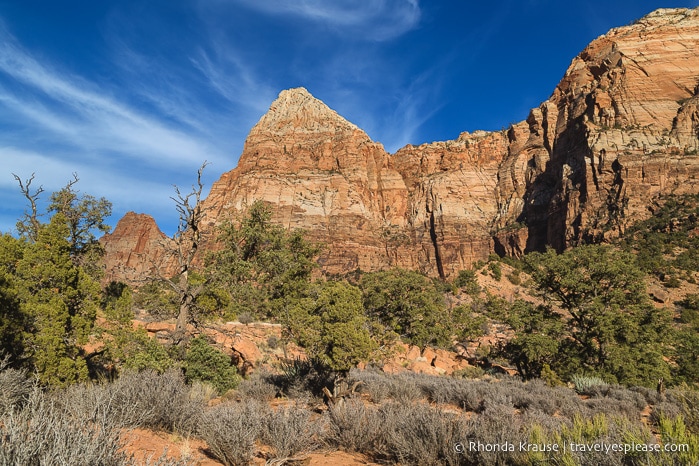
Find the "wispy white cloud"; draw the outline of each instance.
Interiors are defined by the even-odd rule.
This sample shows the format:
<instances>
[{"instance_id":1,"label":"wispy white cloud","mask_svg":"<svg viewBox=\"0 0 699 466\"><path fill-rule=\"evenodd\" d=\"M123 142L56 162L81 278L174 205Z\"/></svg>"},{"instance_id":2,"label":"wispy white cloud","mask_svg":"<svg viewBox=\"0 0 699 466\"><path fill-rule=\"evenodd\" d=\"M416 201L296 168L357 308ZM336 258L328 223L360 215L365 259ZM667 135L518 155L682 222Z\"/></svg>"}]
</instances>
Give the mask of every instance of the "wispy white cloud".
<instances>
[{"instance_id":1,"label":"wispy white cloud","mask_svg":"<svg viewBox=\"0 0 699 466\"><path fill-rule=\"evenodd\" d=\"M230 102L258 112L265 111L276 94L269 85L267 85L243 59L235 53L235 49L231 46L223 47L219 41L215 40L209 42L214 49L213 56L202 48L191 59L192 64L200 71L210 85L217 93Z\"/></svg>"},{"instance_id":2,"label":"wispy white cloud","mask_svg":"<svg viewBox=\"0 0 699 466\"><path fill-rule=\"evenodd\" d=\"M140 158L146 153L155 162L183 165L220 155L207 142L177 128L171 127L112 96L108 90L82 78L56 69L48 64L41 63L22 48L5 30L0 35L0 72L23 87L15 92L0 87L0 103L13 112L22 115L43 130L51 131L60 136L74 138L78 133L81 138L72 140L76 145L93 150L114 151L117 147L122 156Z\"/></svg>"},{"instance_id":3,"label":"wispy white cloud","mask_svg":"<svg viewBox=\"0 0 699 466\"><path fill-rule=\"evenodd\" d=\"M295 1L281 0L260 1L256 0L232 0L248 7L268 14L279 15L290 14L308 20L326 24L342 35L350 35L358 40L375 40L380 41L393 39L416 27L421 17L421 10L417 0L302 0Z\"/></svg>"},{"instance_id":4,"label":"wispy white cloud","mask_svg":"<svg viewBox=\"0 0 699 466\"><path fill-rule=\"evenodd\" d=\"M205 159L214 164L205 174L205 182L209 185L222 172L233 168L237 155L227 143L231 140L220 136L224 128L215 125L221 114L207 110L203 104L187 106L187 100L194 102L194 97L183 90L184 86L161 87L146 79L131 79L128 86L80 76L35 55L26 49L0 23L0 127L0 193L11 208L0 211L0 231L11 231L23 205L11 172L25 178L36 171L37 184L43 184L48 192L60 189L75 171L81 177L80 190L113 200L116 214L131 210L150 212L166 227L171 214L172 183L187 187L197 169Z\"/></svg>"},{"instance_id":5,"label":"wispy white cloud","mask_svg":"<svg viewBox=\"0 0 699 466\"><path fill-rule=\"evenodd\" d=\"M200 137L223 149L229 168L233 167L249 129L267 109L279 90L270 85L254 68L254 63L245 60L230 38L214 23L195 17L190 20L196 24L199 32L195 40L182 39L177 52L171 55L156 54L143 48L138 38L147 33L156 40L155 49L173 47L157 43L158 38L166 34L170 27L166 24L159 24L157 18L148 17L148 21L125 20L126 12L113 13L106 35L112 58L123 80L129 83L130 90L160 114L189 129L196 130Z\"/></svg>"}]
</instances>

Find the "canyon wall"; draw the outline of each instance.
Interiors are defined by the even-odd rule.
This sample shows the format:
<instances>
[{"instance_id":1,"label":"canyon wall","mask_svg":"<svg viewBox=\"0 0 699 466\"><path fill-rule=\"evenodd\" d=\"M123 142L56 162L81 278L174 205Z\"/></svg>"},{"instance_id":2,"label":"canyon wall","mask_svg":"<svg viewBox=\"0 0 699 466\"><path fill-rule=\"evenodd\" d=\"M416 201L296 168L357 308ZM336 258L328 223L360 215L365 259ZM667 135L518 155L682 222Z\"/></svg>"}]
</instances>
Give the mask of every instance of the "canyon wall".
<instances>
[{"instance_id":1,"label":"canyon wall","mask_svg":"<svg viewBox=\"0 0 699 466\"><path fill-rule=\"evenodd\" d=\"M239 217L254 200L263 200L273 207L273 221L288 228L304 228L311 239L325 243L326 249L318 262L326 273L375 270L395 266L419 270L433 276L448 277L493 253L516 255L550 246L560 250L586 241L604 241L620 233L632 222L647 217L654 198L662 194L699 192L699 52L699 9L664 9L651 13L634 24L614 29L594 41L574 59L550 98L531 111L526 120L504 131L463 133L455 140L405 147L391 155L365 133L302 88L284 90L248 135L238 166L220 177L204 202L206 213L204 228L211 238L216 224ZM163 255L152 240L146 249L133 237L146 234L133 225L134 215L127 215L112 234L104 238L108 276L131 281L148 270L148 255Z\"/></svg>"}]
</instances>

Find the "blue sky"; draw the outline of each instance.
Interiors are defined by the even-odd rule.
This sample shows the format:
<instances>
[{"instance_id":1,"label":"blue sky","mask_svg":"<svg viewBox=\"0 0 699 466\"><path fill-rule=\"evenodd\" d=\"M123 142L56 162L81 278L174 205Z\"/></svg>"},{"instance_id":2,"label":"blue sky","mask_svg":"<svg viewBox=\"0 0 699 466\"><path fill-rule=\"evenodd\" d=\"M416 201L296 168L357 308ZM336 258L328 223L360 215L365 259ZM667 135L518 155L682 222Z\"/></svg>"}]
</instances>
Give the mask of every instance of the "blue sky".
<instances>
[{"instance_id":1,"label":"blue sky","mask_svg":"<svg viewBox=\"0 0 699 466\"><path fill-rule=\"evenodd\" d=\"M221 174L235 167L246 135L282 89L303 86L392 152L406 144L455 139L461 131L498 130L522 119L551 94L573 57L590 41L615 26L625 25L659 7L699 7L699 1L600 1L494 0L490 2L421 0L222 0L78 1L0 0L0 232L11 232L25 205L11 173L27 178L34 172L48 193L63 186L75 171L80 177L80 191L110 199L114 205L112 227L127 210L152 214L167 233L172 233L177 219L171 198L174 183L186 190L194 180L196 170L205 159L211 162L204 175L207 189Z\"/></svg>"}]
</instances>

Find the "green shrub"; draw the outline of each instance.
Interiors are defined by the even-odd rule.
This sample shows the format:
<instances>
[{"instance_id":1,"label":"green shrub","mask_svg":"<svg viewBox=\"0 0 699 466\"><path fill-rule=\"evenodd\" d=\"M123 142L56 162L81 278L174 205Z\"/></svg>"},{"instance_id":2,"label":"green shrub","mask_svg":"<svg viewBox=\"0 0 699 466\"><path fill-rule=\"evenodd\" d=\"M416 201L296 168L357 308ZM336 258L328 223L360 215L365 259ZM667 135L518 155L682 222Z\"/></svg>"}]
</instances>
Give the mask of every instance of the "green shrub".
<instances>
[{"instance_id":1,"label":"green shrub","mask_svg":"<svg viewBox=\"0 0 699 466\"><path fill-rule=\"evenodd\" d=\"M451 328L444 295L435 286L433 281L417 272L399 269L392 269L384 271L364 274L361 279L360 286L362 291L364 308L370 319L381 324L387 331L396 333L405 341L422 347L429 345L443 347L451 345Z\"/></svg>"},{"instance_id":2,"label":"green shrub","mask_svg":"<svg viewBox=\"0 0 699 466\"><path fill-rule=\"evenodd\" d=\"M573 383L575 391L579 394L589 395L594 387L607 386L607 382L600 378L595 376L573 375L571 378L571 382Z\"/></svg>"},{"instance_id":3,"label":"green shrub","mask_svg":"<svg viewBox=\"0 0 699 466\"><path fill-rule=\"evenodd\" d=\"M184 366L186 379L190 382L196 380L209 383L216 388L219 393L222 394L237 387L240 381L240 378L235 367L231 365L231 359L226 355L217 349L210 345L205 336L201 335L191 340L189 348L186 354Z\"/></svg>"},{"instance_id":4,"label":"green shrub","mask_svg":"<svg viewBox=\"0 0 699 466\"><path fill-rule=\"evenodd\" d=\"M253 322L255 320L254 319L251 313L247 312L243 312L238 315L238 316L237 320L242 324L247 325Z\"/></svg>"},{"instance_id":5,"label":"green shrub","mask_svg":"<svg viewBox=\"0 0 699 466\"><path fill-rule=\"evenodd\" d=\"M369 330L370 324L364 312L361 291L356 287L346 282L336 281L318 282L311 290L309 297L301 299L288 313L288 330L311 358L322 363L326 368L336 371L347 371L362 361L367 361L377 345Z\"/></svg>"},{"instance_id":6,"label":"green shrub","mask_svg":"<svg viewBox=\"0 0 699 466\"><path fill-rule=\"evenodd\" d=\"M506 278L514 285L521 285L521 276L519 270L513 270L513 272L506 275Z\"/></svg>"},{"instance_id":7,"label":"green shrub","mask_svg":"<svg viewBox=\"0 0 699 466\"><path fill-rule=\"evenodd\" d=\"M489 262L488 265L488 269L490 270L490 274L495 280L500 281L502 277L502 270L501 266L499 262Z\"/></svg>"},{"instance_id":8,"label":"green shrub","mask_svg":"<svg viewBox=\"0 0 699 466\"><path fill-rule=\"evenodd\" d=\"M163 373L174 366L175 362L170 356L166 348L156 339L149 336L145 329L130 330L122 333L119 339L114 341L119 345L108 344L111 356L116 357L116 359L122 361L124 369L140 371L143 370L153 370L159 373Z\"/></svg>"},{"instance_id":9,"label":"green shrub","mask_svg":"<svg viewBox=\"0 0 699 466\"><path fill-rule=\"evenodd\" d=\"M470 295L477 295L482 290L478 284L476 276L474 270L461 270L454 281L454 285L461 289L466 293Z\"/></svg>"}]
</instances>

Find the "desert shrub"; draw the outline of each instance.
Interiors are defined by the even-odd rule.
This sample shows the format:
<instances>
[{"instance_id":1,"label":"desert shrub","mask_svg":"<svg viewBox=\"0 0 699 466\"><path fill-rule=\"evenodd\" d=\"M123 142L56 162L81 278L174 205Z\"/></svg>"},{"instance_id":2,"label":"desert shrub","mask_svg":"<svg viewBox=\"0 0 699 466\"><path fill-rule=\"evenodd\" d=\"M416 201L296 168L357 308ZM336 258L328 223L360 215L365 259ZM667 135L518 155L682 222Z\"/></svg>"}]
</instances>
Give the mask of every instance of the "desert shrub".
<instances>
[{"instance_id":1,"label":"desert shrub","mask_svg":"<svg viewBox=\"0 0 699 466\"><path fill-rule=\"evenodd\" d=\"M26 400L31 392L33 387L32 381L28 379L24 370L20 370L7 367L7 359L0 360L0 415L1 415L14 408Z\"/></svg>"},{"instance_id":2,"label":"desert shrub","mask_svg":"<svg viewBox=\"0 0 699 466\"><path fill-rule=\"evenodd\" d=\"M268 347L273 350L278 348L279 347L281 343L279 338L275 335L270 335L267 340L267 343L266 341Z\"/></svg>"},{"instance_id":3,"label":"desert shrub","mask_svg":"<svg viewBox=\"0 0 699 466\"><path fill-rule=\"evenodd\" d=\"M649 444L656 443L649 429L637 422L632 422L626 418L610 415L598 414L591 417L576 416L570 425L563 425L558 429L546 429L536 425L532 427L529 438L530 443L567 445L568 448L562 448L557 452L528 452L527 457L528 464L600 465L650 465L673 464L690 464L668 462L667 459L660 460L660 456L656 453L645 454L641 452L607 451L594 451L569 448L572 444L584 445L599 444L611 445L616 444L626 445L631 444Z\"/></svg>"},{"instance_id":4,"label":"desert shrub","mask_svg":"<svg viewBox=\"0 0 699 466\"><path fill-rule=\"evenodd\" d=\"M522 419L515 414L512 408L496 404L489 404L482 413L469 419L466 427L467 435L463 437L462 443L471 441L483 444L496 445L501 445L507 442L518 445L520 441L526 441L527 433L522 424ZM505 464L523 464L523 454L516 449L512 451L503 450L490 452L477 449L466 449L463 454L465 460L470 464L488 466L497 466Z\"/></svg>"},{"instance_id":5,"label":"desert shrub","mask_svg":"<svg viewBox=\"0 0 699 466\"><path fill-rule=\"evenodd\" d=\"M376 459L395 462L404 465L454 465L459 464L464 458L455 450L454 445L462 441L466 435L466 423L456 415L445 413L438 409L421 404L410 405L390 403L379 407L379 414L384 423L384 427L382 431L382 441L375 443L373 455Z\"/></svg>"},{"instance_id":6,"label":"desert shrub","mask_svg":"<svg viewBox=\"0 0 699 466\"><path fill-rule=\"evenodd\" d=\"M580 375L576 374L576 375L571 376L571 383L573 383L575 391L579 394L584 395L590 395L593 387L597 387L609 385L604 380L598 377L594 376L590 376Z\"/></svg>"},{"instance_id":7,"label":"desert shrub","mask_svg":"<svg viewBox=\"0 0 699 466\"><path fill-rule=\"evenodd\" d=\"M216 388L212 385L206 382L194 381L190 387L189 396L190 400L200 401L204 405L208 405L210 401L214 399L218 396L218 392Z\"/></svg>"},{"instance_id":8,"label":"desert shrub","mask_svg":"<svg viewBox=\"0 0 699 466\"><path fill-rule=\"evenodd\" d=\"M417 400L423 397L423 393L419 386L416 384L417 374L405 373L394 375L386 374L377 370L370 370L360 371L355 369L350 372L350 380L362 382L364 391L368 393L372 401L378 403L390 399L403 402L409 402Z\"/></svg>"},{"instance_id":9,"label":"desert shrub","mask_svg":"<svg viewBox=\"0 0 699 466\"><path fill-rule=\"evenodd\" d=\"M537 412L542 413L548 416L553 416L557 413L561 416L571 418L574 414L583 411L583 406L581 400L577 397L575 393L569 389L564 387L550 387L543 380L535 379L524 384L520 384L519 389L515 390L512 397L514 407L523 411L536 413Z\"/></svg>"},{"instance_id":10,"label":"desert shrub","mask_svg":"<svg viewBox=\"0 0 699 466\"><path fill-rule=\"evenodd\" d=\"M335 447L341 447L349 451L358 452L369 454L375 449L375 444L383 431L385 424L375 408L367 407L361 400L351 399L331 407L325 414L327 424L326 441Z\"/></svg>"},{"instance_id":11,"label":"desert shrub","mask_svg":"<svg viewBox=\"0 0 699 466\"><path fill-rule=\"evenodd\" d=\"M311 411L297 406L292 406L269 412L264 416L261 440L272 449L273 461L290 461L302 459L303 455L316 449L320 446L323 432L323 420L311 421Z\"/></svg>"},{"instance_id":12,"label":"desert shrub","mask_svg":"<svg viewBox=\"0 0 699 466\"><path fill-rule=\"evenodd\" d=\"M272 375L261 371L257 371L250 376L249 378L242 380L238 387L238 392L246 398L248 398L263 402L268 402L275 398L279 392L279 388L271 382Z\"/></svg>"},{"instance_id":13,"label":"desert shrub","mask_svg":"<svg viewBox=\"0 0 699 466\"><path fill-rule=\"evenodd\" d=\"M659 394L657 389L652 389L645 387L633 386L635 387L629 387L628 391L629 390L642 396L645 401L645 405L654 405L660 403L662 396Z\"/></svg>"},{"instance_id":14,"label":"desert shrub","mask_svg":"<svg viewBox=\"0 0 699 466\"><path fill-rule=\"evenodd\" d=\"M236 387L240 383L240 378L235 367L231 365L231 359L222 352L210 345L205 336L201 335L191 340L186 354L184 367L186 378L189 382L196 380L209 383L221 394Z\"/></svg>"},{"instance_id":15,"label":"desert shrub","mask_svg":"<svg viewBox=\"0 0 699 466\"><path fill-rule=\"evenodd\" d=\"M63 398L68 392L59 392L46 395L36 387L30 395L24 407L5 413L0 420L0 465L97 465L114 466L128 464L130 459L120 448L120 444L118 424L107 414L107 410L102 410L100 417L91 417L85 413L66 411Z\"/></svg>"},{"instance_id":16,"label":"desert shrub","mask_svg":"<svg viewBox=\"0 0 699 466\"><path fill-rule=\"evenodd\" d=\"M630 420L637 420L640 416L640 410L632 400L616 400L604 397L598 398L591 398L584 403L585 408L581 413L587 417L599 415L604 415L608 417L623 418Z\"/></svg>"},{"instance_id":17,"label":"desert shrub","mask_svg":"<svg viewBox=\"0 0 699 466\"><path fill-rule=\"evenodd\" d=\"M669 418L661 416L659 423L659 430L662 444L686 445L689 447L688 451L676 452L671 453L663 452L660 464L675 464L680 465L699 464L699 434L693 433L688 429L682 416L678 416L674 418Z\"/></svg>"},{"instance_id":18,"label":"desert shrub","mask_svg":"<svg viewBox=\"0 0 699 466\"><path fill-rule=\"evenodd\" d=\"M108 391L110 396L114 398L113 414L126 426L133 427L143 427L173 431L188 434L192 432L204 406L204 400L191 396L191 392L180 371L172 369L162 374L147 370L139 372L127 372L123 374L113 383L102 387L103 391Z\"/></svg>"},{"instance_id":19,"label":"desert shrub","mask_svg":"<svg viewBox=\"0 0 699 466\"><path fill-rule=\"evenodd\" d=\"M485 370L480 367L476 366L469 366L462 369L455 370L452 374L452 377L456 378L471 379L476 379L485 375Z\"/></svg>"},{"instance_id":20,"label":"desert shrub","mask_svg":"<svg viewBox=\"0 0 699 466\"><path fill-rule=\"evenodd\" d=\"M597 385L590 388L590 394L592 398L605 398L627 404L631 405L636 412L643 410L646 406L648 404L644 395L640 393L618 385Z\"/></svg>"},{"instance_id":21,"label":"desert shrub","mask_svg":"<svg viewBox=\"0 0 699 466\"><path fill-rule=\"evenodd\" d=\"M446 404L450 403L455 404L460 404L461 399L465 389L471 386L470 381L456 378L440 378L421 375L415 381L420 390L428 400L435 403Z\"/></svg>"},{"instance_id":22,"label":"desert shrub","mask_svg":"<svg viewBox=\"0 0 699 466\"><path fill-rule=\"evenodd\" d=\"M198 424L197 433L208 443L208 449L213 457L227 466L249 465L254 453L254 443L260 436L264 425L263 421L269 410L266 405L251 401L240 404L219 405L204 412Z\"/></svg>"},{"instance_id":23,"label":"desert shrub","mask_svg":"<svg viewBox=\"0 0 699 466\"><path fill-rule=\"evenodd\" d=\"M276 386L279 391L293 398L301 398L310 396L319 397L323 396L322 391L323 387L332 387L333 379L333 374L323 363L316 360L304 360L298 358L281 363L280 368L281 373L269 377L268 380Z\"/></svg>"},{"instance_id":24,"label":"desert shrub","mask_svg":"<svg viewBox=\"0 0 699 466\"><path fill-rule=\"evenodd\" d=\"M675 389L668 390L667 397L667 401L675 403L676 405L680 407L685 423L688 429L695 434L699 434L699 391L695 389L691 389L685 384Z\"/></svg>"},{"instance_id":25,"label":"desert shrub","mask_svg":"<svg viewBox=\"0 0 699 466\"><path fill-rule=\"evenodd\" d=\"M672 419L676 418L682 415L683 411L682 406L673 402L665 401L659 403L653 407L650 416L650 423L657 428L660 424L660 420L663 418Z\"/></svg>"}]
</instances>

